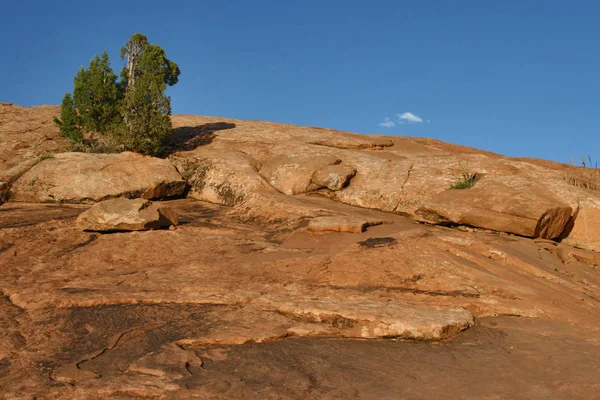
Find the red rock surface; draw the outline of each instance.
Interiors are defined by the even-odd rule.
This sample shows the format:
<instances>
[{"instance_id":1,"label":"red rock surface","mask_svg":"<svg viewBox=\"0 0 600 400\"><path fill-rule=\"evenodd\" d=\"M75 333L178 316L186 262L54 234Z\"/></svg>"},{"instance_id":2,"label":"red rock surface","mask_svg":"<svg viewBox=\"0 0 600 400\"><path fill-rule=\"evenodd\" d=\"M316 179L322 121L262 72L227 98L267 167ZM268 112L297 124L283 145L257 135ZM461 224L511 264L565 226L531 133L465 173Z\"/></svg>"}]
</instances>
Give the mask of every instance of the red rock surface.
<instances>
[{"instance_id":1,"label":"red rock surface","mask_svg":"<svg viewBox=\"0 0 600 400\"><path fill-rule=\"evenodd\" d=\"M597 372L600 366L600 256L596 252L545 239L533 239L469 226L456 228L417 223L411 218L419 207L445 191L456 177L453 164L465 160L484 177L478 184L497 180L516 189L534 182L568 207L596 207L597 193L564 186L563 166L528 160L517 160L425 139L370 137L314 128L204 117L176 116L170 158L191 185L190 198L164 202L179 214L178 229L104 234L80 230L75 221L90 205L6 203L0 207L0 393L7 398L91 399L110 398L286 399L327 398L391 399L404 398L514 399L594 398L600 390ZM260 172L263 161L291 153L336 156L358 171L345 188L291 196L278 192ZM361 226L357 229L311 230L320 220L339 227ZM17 109L21 115L35 115L36 109ZM26 125L24 135L36 136L34 127ZM2 134L22 126L11 122ZM302 183L314 175L302 170Z\"/></svg>"}]
</instances>

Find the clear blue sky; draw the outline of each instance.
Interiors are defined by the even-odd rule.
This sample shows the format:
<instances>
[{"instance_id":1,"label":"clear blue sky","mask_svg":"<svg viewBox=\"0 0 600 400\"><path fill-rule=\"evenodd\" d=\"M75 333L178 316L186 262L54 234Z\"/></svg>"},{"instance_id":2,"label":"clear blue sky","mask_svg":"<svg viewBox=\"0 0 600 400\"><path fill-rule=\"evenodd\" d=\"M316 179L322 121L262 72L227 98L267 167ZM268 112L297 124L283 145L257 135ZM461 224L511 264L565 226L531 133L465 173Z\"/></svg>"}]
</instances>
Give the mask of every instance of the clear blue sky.
<instances>
[{"instance_id":1,"label":"clear blue sky","mask_svg":"<svg viewBox=\"0 0 600 400\"><path fill-rule=\"evenodd\" d=\"M72 78L81 64L86 66L94 55L108 49L115 71L122 69L118 51L133 32L144 32L151 42L161 45L182 70L179 84L171 89L173 112L262 120L327 127L356 132L428 137L511 155L551 159L564 162L583 153L600 161L600 1L512 0L438 0L395 1L317 0L78 1L38 1L8 1L3 3L0 18L0 100L24 105L59 104L64 93L72 90Z\"/></svg>"}]
</instances>

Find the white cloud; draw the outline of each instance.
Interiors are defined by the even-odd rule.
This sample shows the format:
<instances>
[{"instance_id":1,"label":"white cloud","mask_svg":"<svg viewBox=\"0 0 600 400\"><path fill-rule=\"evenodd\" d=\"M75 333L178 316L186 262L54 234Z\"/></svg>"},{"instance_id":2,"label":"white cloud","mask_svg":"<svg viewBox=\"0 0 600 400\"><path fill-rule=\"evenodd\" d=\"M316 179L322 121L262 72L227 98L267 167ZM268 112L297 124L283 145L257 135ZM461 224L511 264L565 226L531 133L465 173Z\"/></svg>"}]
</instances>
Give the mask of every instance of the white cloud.
<instances>
[{"instance_id":1,"label":"white cloud","mask_svg":"<svg viewBox=\"0 0 600 400\"><path fill-rule=\"evenodd\" d=\"M389 117L385 117L383 122L378 125L386 128L390 128L395 126L396 125L394 121L392 121Z\"/></svg>"},{"instance_id":2,"label":"white cloud","mask_svg":"<svg viewBox=\"0 0 600 400\"><path fill-rule=\"evenodd\" d=\"M410 112L405 112L401 114L396 114L397 118L402 123L406 122L411 123L420 123L424 122L422 118Z\"/></svg>"}]
</instances>

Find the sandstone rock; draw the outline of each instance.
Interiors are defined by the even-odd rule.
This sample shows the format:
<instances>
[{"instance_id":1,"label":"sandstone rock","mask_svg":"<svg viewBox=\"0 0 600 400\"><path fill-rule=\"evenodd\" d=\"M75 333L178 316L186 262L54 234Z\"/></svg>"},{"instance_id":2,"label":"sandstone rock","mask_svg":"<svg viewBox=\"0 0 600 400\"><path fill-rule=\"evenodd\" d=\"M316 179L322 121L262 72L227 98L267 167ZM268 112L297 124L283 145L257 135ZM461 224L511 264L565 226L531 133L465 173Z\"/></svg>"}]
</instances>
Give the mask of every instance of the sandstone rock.
<instances>
[{"instance_id":1,"label":"sandstone rock","mask_svg":"<svg viewBox=\"0 0 600 400\"><path fill-rule=\"evenodd\" d=\"M167 228L178 223L178 214L169 207L143 199L130 199L118 198L99 202L94 205L89 209L80 214L77 220L77 225L79 229L90 231L134 231Z\"/></svg>"},{"instance_id":2,"label":"sandstone rock","mask_svg":"<svg viewBox=\"0 0 600 400\"><path fill-rule=\"evenodd\" d=\"M16 181L11 188L11 196L14 201L37 202L54 202L77 203L95 202L117 197L156 199L182 195L185 191L186 183L172 164L167 160L144 156L129 152L117 154L62 153L38 163Z\"/></svg>"},{"instance_id":3,"label":"sandstone rock","mask_svg":"<svg viewBox=\"0 0 600 400\"><path fill-rule=\"evenodd\" d=\"M0 205L1 205L8 199L9 193L10 188L8 183L6 182L0 182Z\"/></svg>"},{"instance_id":4,"label":"sandstone rock","mask_svg":"<svg viewBox=\"0 0 600 400\"><path fill-rule=\"evenodd\" d=\"M314 173L311 179L312 184L318 188L323 187L327 187L328 189L337 191L342 189L349 185L350 181L356 174L356 169L351 166L339 164L337 165L330 165L319 170Z\"/></svg>"},{"instance_id":5,"label":"sandstone rock","mask_svg":"<svg viewBox=\"0 0 600 400\"><path fill-rule=\"evenodd\" d=\"M474 325L473 315L467 310L458 308L420 307L404 303L347 299L345 300L324 298L314 299L286 299L276 296L266 297L260 301L273 301L280 313L292 315L306 321L330 324L340 329L340 334L346 337L369 338L384 338L395 337L407 339L428 340L437 340L449 338Z\"/></svg>"},{"instance_id":6,"label":"sandstone rock","mask_svg":"<svg viewBox=\"0 0 600 400\"><path fill-rule=\"evenodd\" d=\"M337 216L321 217L314 218L309 222L308 229L313 232L341 232L360 233L365 231L370 226L380 225L386 223L386 221L361 218L359 217Z\"/></svg>"},{"instance_id":7,"label":"sandstone rock","mask_svg":"<svg viewBox=\"0 0 600 400\"><path fill-rule=\"evenodd\" d=\"M501 183L493 182L481 182L471 189L459 190L448 190L440 193L427 202L416 211L416 218L421 221L436 224L456 224L465 225L536 238L556 239L561 235L572 213L571 207L567 206L539 187L532 186L528 191L518 191Z\"/></svg>"},{"instance_id":8,"label":"sandstone rock","mask_svg":"<svg viewBox=\"0 0 600 400\"><path fill-rule=\"evenodd\" d=\"M239 151L224 149L215 149L211 152L204 151L203 147L199 148L195 151L177 154L169 158L181 172L190 185L189 195L197 199L227 206L234 206L240 204L251 194L267 192L276 194L277 192L258 174L255 160L250 156Z\"/></svg>"},{"instance_id":9,"label":"sandstone rock","mask_svg":"<svg viewBox=\"0 0 600 400\"><path fill-rule=\"evenodd\" d=\"M556 254L564 263L568 263L572 259L587 265L595 267L600 265L600 255L593 251L588 251L571 247L561 243L555 250Z\"/></svg>"},{"instance_id":10,"label":"sandstone rock","mask_svg":"<svg viewBox=\"0 0 600 400\"><path fill-rule=\"evenodd\" d=\"M564 241L564 243L590 250L600 252L600 209L596 208L581 208L578 212L574 221L573 227L569 235Z\"/></svg>"},{"instance_id":11,"label":"sandstone rock","mask_svg":"<svg viewBox=\"0 0 600 400\"><path fill-rule=\"evenodd\" d=\"M303 155L283 155L275 157L264 162L259 171L262 176L277 190L287 195L294 195L304 193L308 191L312 178L316 171L328 166L338 164L342 161L338 158L333 156Z\"/></svg>"},{"instance_id":12,"label":"sandstone rock","mask_svg":"<svg viewBox=\"0 0 600 400\"><path fill-rule=\"evenodd\" d=\"M355 149L359 150L366 149L379 149L393 146L394 144L390 139L383 137L376 137L368 138L356 136L346 136L340 135L341 137L314 141L312 144L343 149Z\"/></svg>"}]
</instances>

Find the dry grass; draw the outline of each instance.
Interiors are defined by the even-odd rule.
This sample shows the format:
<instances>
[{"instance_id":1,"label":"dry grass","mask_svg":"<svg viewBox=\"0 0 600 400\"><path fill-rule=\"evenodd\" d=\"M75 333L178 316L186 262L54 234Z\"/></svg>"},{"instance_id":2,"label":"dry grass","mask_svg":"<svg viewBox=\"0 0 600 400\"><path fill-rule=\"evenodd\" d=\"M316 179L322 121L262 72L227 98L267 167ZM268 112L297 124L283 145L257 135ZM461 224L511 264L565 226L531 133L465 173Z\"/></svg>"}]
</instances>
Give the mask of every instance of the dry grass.
<instances>
[{"instance_id":1,"label":"dry grass","mask_svg":"<svg viewBox=\"0 0 600 400\"><path fill-rule=\"evenodd\" d=\"M600 191L600 170L597 163L593 163L591 157L586 158L582 156L581 159L581 166L574 166L570 160L568 170L565 174L565 179L569 184L573 186L590 190Z\"/></svg>"},{"instance_id":2,"label":"dry grass","mask_svg":"<svg viewBox=\"0 0 600 400\"><path fill-rule=\"evenodd\" d=\"M459 162L459 166L460 172L457 181L451 185L449 189L456 189L461 190L468 189L474 186L479 178L479 174L469 171L467 165Z\"/></svg>"}]
</instances>

